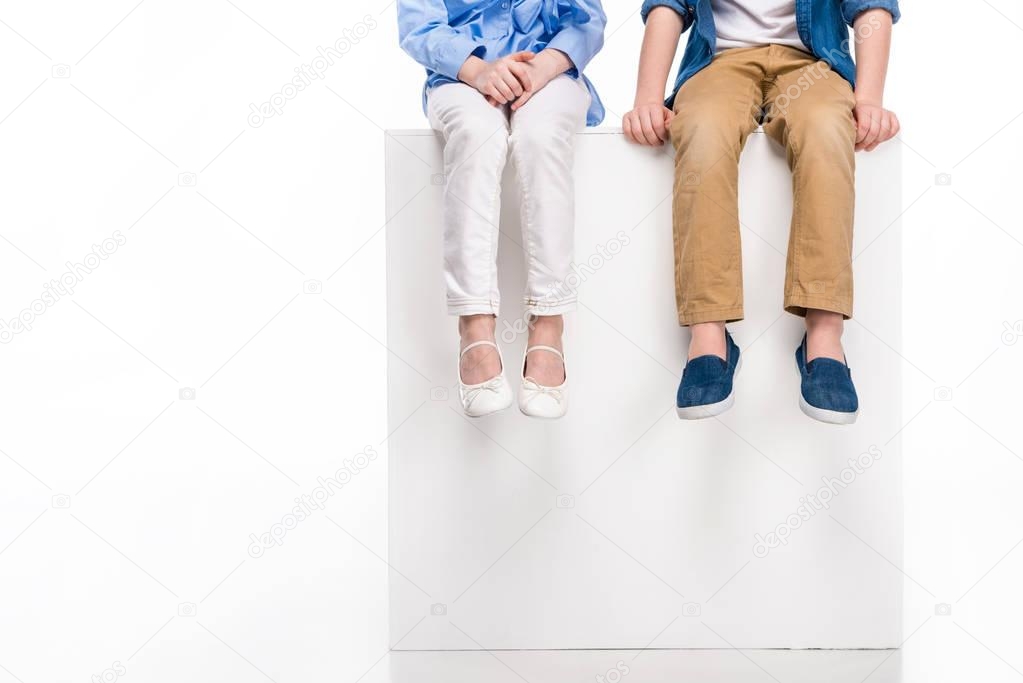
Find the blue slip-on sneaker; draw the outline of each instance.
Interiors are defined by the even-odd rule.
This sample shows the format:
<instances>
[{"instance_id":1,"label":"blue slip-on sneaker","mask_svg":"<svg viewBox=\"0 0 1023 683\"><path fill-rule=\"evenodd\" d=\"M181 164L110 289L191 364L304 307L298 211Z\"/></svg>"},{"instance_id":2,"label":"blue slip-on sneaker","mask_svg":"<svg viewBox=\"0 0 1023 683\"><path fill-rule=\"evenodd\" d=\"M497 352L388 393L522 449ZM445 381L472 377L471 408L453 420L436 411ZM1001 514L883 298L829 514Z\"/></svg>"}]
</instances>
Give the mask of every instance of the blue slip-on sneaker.
<instances>
[{"instance_id":1,"label":"blue slip-on sneaker","mask_svg":"<svg viewBox=\"0 0 1023 683\"><path fill-rule=\"evenodd\" d=\"M678 418L688 420L701 419L716 416L731 408L734 402L734 390L733 381L741 363L740 350L726 329L726 360L714 355L704 355L689 360L684 369L681 381L677 392L676 405Z\"/></svg>"},{"instance_id":2,"label":"blue slip-on sneaker","mask_svg":"<svg viewBox=\"0 0 1023 683\"><path fill-rule=\"evenodd\" d=\"M824 423L844 425L854 423L858 415L858 398L851 376L851 372L847 364L830 358L817 358L806 364L806 335L796 351L796 364L801 376L800 408L807 416Z\"/></svg>"}]
</instances>

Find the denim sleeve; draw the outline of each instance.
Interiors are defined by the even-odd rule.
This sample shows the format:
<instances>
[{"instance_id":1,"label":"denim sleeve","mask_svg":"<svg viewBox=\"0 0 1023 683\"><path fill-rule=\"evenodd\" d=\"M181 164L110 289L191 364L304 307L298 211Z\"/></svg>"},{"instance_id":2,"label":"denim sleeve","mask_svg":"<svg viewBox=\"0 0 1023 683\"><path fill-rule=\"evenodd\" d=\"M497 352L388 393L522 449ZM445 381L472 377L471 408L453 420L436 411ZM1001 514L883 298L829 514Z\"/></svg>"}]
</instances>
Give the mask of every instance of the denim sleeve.
<instances>
[{"instance_id":1,"label":"denim sleeve","mask_svg":"<svg viewBox=\"0 0 1023 683\"><path fill-rule=\"evenodd\" d=\"M467 32L449 25L447 11L443 0L398 0L397 7L400 46L411 57L427 68L455 80L464 62L473 54L486 49Z\"/></svg>"},{"instance_id":2,"label":"denim sleeve","mask_svg":"<svg viewBox=\"0 0 1023 683\"><path fill-rule=\"evenodd\" d=\"M606 16L599 0L577 0L574 10L566 23L549 42L547 47L558 49L570 59L577 73L581 73L602 47L604 42L604 31L606 24Z\"/></svg>"},{"instance_id":3,"label":"denim sleeve","mask_svg":"<svg viewBox=\"0 0 1023 683\"><path fill-rule=\"evenodd\" d=\"M644 0L640 13L642 21L646 23L649 14L655 7L662 6L668 7L674 10L679 14L683 21L683 30L688 28L691 16L685 4L680 0Z\"/></svg>"},{"instance_id":4,"label":"denim sleeve","mask_svg":"<svg viewBox=\"0 0 1023 683\"><path fill-rule=\"evenodd\" d=\"M872 9L883 9L887 11L891 14L893 23L897 23L901 15L898 0L841 0L841 8L843 17L847 24L852 26L856 18L863 12Z\"/></svg>"}]
</instances>

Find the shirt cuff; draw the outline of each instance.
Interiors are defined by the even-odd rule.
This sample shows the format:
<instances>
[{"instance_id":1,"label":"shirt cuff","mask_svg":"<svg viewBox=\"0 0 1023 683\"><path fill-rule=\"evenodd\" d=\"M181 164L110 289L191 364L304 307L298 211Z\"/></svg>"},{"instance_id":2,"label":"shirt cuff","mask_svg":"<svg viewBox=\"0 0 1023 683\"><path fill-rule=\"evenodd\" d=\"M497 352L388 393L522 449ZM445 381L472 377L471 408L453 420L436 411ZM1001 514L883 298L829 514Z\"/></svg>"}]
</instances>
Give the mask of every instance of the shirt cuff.
<instances>
[{"instance_id":1,"label":"shirt cuff","mask_svg":"<svg viewBox=\"0 0 1023 683\"><path fill-rule=\"evenodd\" d=\"M582 72L592 57L591 52L585 49L585 37L581 37L570 35L569 30L562 30L552 38L546 47L556 49L563 53L570 60L571 65L567 72L569 75L576 76Z\"/></svg>"},{"instance_id":2,"label":"shirt cuff","mask_svg":"<svg viewBox=\"0 0 1023 683\"><path fill-rule=\"evenodd\" d=\"M457 81L459 72L468 58L472 56L483 57L486 51L486 47L469 40L453 40L444 43L436 62L436 72Z\"/></svg>"},{"instance_id":3,"label":"shirt cuff","mask_svg":"<svg viewBox=\"0 0 1023 683\"><path fill-rule=\"evenodd\" d=\"M668 7L676 11L683 19L684 23L688 24L689 16L688 8L684 4L678 0L645 0L642 5L640 15L643 22L646 23L648 15L655 7L662 6Z\"/></svg>"},{"instance_id":4,"label":"shirt cuff","mask_svg":"<svg viewBox=\"0 0 1023 683\"><path fill-rule=\"evenodd\" d=\"M897 23L901 17L898 0L847 0L842 7L843 17L847 24L852 26L856 18L862 13L868 10L875 9L882 9L888 11L892 17L892 24Z\"/></svg>"}]
</instances>

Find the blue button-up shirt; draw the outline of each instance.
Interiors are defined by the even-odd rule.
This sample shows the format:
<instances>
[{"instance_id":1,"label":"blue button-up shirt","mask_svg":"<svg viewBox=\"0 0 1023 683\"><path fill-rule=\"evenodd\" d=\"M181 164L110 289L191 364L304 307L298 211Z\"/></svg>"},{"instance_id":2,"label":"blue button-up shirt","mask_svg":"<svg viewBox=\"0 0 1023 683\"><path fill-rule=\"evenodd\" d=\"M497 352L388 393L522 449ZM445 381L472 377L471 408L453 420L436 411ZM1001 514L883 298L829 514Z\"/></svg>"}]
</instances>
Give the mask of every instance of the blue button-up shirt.
<instances>
[{"instance_id":1,"label":"blue button-up shirt","mask_svg":"<svg viewBox=\"0 0 1023 683\"><path fill-rule=\"evenodd\" d=\"M900 16L898 0L795 0L797 30L801 40L813 55L829 64L836 72L855 86L855 67L850 51L849 27L858 15L869 9L879 8L888 11L896 22ZM714 56L716 47L716 35L711 0L645 0L640 11L644 23L651 9L660 6L670 7L682 17L684 30L695 27L689 38L675 82L666 104L670 108L679 89L687 79L710 63Z\"/></svg>"},{"instance_id":2,"label":"blue button-up shirt","mask_svg":"<svg viewBox=\"0 0 1023 683\"><path fill-rule=\"evenodd\" d=\"M427 80L424 90L424 108L428 89L442 84L458 82L457 74L470 55L490 61L521 51L538 52L548 47L560 50L571 60L573 66L568 73L572 78L583 78L591 96L591 105L587 115L587 126L598 125L604 119L604 108L592 84L583 74L585 67L602 47L606 17L599 0L397 0L400 46L427 70Z\"/></svg>"}]
</instances>

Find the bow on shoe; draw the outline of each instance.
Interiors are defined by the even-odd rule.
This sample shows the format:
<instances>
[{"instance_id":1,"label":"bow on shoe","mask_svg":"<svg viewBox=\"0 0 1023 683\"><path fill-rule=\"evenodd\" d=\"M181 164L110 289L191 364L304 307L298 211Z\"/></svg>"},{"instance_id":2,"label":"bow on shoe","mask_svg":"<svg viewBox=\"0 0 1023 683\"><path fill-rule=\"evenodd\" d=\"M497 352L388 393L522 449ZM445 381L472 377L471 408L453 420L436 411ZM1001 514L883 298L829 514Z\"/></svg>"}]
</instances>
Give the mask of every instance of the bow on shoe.
<instances>
[{"instance_id":1,"label":"bow on shoe","mask_svg":"<svg viewBox=\"0 0 1023 683\"><path fill-rule=\"evenodd\" d=\"M515 0L512 11L515 26L519 31L528 32L538 18L542 20L546 33L552 35L557 32L560 22L558 0Z\"/></svg>"},{"instance_id":2,"label":"bow on shoe","mask_svg":"<svg viewBox=\"0 0 1023 683\"><path fill-rule=\"evenodd\" d=\"M525 377L523 380L523 387L533 393L528 400L533 400L536 396L543 395L548 395L559 403L563 400L564 392L562 387L550 387L542 385L538 383L530 377Z\"/></svg>"},{"instance_id":3,"label":"bow on shoe","mask_svg":"<svg viewBox=\"0 0 1023 683\"><path fill-rule=\"evenodd\" d=\"M464 390L464 399L470 406L483 392L488 392L497 394L502 390L504 382L504 375L498 375L483 383Z\"/></svg>"}]
</instances>

